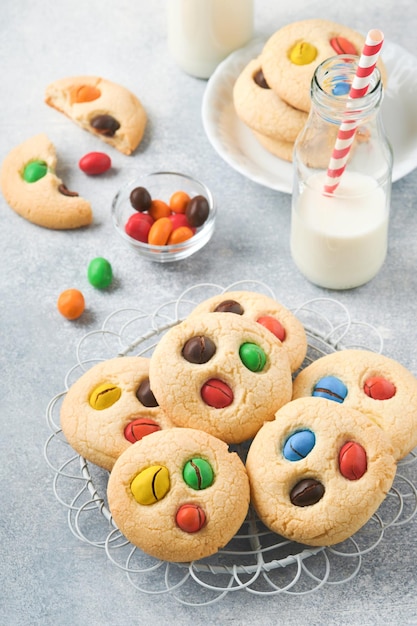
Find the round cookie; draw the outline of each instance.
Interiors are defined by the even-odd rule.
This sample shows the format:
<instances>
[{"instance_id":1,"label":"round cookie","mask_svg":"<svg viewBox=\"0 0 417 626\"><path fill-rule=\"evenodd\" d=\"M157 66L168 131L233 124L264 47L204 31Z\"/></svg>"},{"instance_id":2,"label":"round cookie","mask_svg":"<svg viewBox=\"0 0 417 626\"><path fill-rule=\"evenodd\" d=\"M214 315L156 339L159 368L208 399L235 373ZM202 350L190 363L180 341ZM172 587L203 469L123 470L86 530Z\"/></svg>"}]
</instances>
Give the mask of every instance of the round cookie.
<instances>
[{"instance_id":1,"label":"round cookie","mask_svg":"<svg viewBox=\"0 0 417 626\"><path fill-rule=\"evenodd\" d=\"M189 316L186 320L169 330L160 340L151 357L149 374L153 393L161 406L176 426L196 428L209 433L228 443L239 443L253 436L266 420L272 420L276 411L292 397L292 378L287 354L281 343L263 326L245 317L224 313Z\"/></svg>"},{"instance_id":2,"label":"round cookie","mask_svg":"<svg viewBox=\"0 0 417 626\"><path fill-rule=\"evenodd\" d=\"M110 471L120 454L138 440L157 430L170 428L173 424L157 404L149 386L149 359L142 357L118 357L98 363L81 376L70 388L64 398L60 414L61 427L70 445L83 457L101 467Z\"/></svg>"},{"instance_id":3,"label":"round cookie","mask_svg":"<svg viewBox=\"0 0 417 626\"><path fill-rule=\"evenodd\" d=\"M277 93L279 97L293 107L306 112L310 111L310 86L316 67L327 58L340 54L346 53L360 55L366 38L361 34L350 28L328 20L320 19L308 19L291 23L281 28L268 39L261 53L262 63L262 71L269 86ZM378 66L384 77L385 73L383 63L379 59Z\"/></svg>"},{"instance_id":4,"label":"round cookie","mask_svg":"<svg viewBox=\"0 0 417 626\"><path fill-rule=\"evenodd\" d=\"M238 77L233 87L233 99L235 110L239 118L251 129L274 140L282 142L294 142L307 120L308 114L290 106L280 98L274 91L270 89L263 77L262 70L262 58L258 57L249 62Z\"/></svg>"},{"instance_id":5,"label":"round cookie","mask_svg":"<svg viewBox=\"0 0 417 626\"><path fill-rule=\"evenodd\" d=\"M299 373L294 382L293 389L293 399L307 396L324 397L360 411L386 432L392 442L395 458L400 459L407 455L417 444L417 380L410 371L396 361L380 354L365 350L351 350L340 351L319 358Z\"/></svg>"},{"instance_id":6,"label":"round cookie","mask_svg":"<svg viewBox=\"0 0 417 626\"><path fill-rule=\"evenodd\" d=\"M270 330L282 343L288 354L291 370L296 371L301 365L305 357L307 349L307 340L305 330L301 322L296 318L294 314L276 300L264 294L248 291L228 291L210 298L202 302L191 312L190 316L208 312L215 312L218 308L223 311L235 313L254 321L258 321Z\"/></svg>"},{"instance_id":7,"label":"round cookie","mask_svg":"<svg viewBox=\"0 0 417 626\"><path fill-rule=\"evenodd\" d=\"M146 113L139 99L130 91L120 84L95 76L74 76L57 80L48 85L45 92L45 103L65 114L80 127L95 135L124 154L129 155L136 149L142 139L147 121Z\"/></svg>"},{"instance_id":8,"label":"round cookie","mask_svg":"<svg viewBox=\"0 0 417 626\"><path fill-rule=\"evenodd\" d=\"M261 134L255 131L252 131L255 137L262 147L275 156L279 158L287 161L292 162L293 158L294 142L289 142L272 138Z\"/></svg>"},{"instance_id":9,"label":"round cookie","mask_svg":"<svg viewBox=\"0 0 417 626\"><path fill-rule=\"evenodd\" d=\"M5 199L12 209L21 216L31 222L40 226L52 229L72 229L82 227L90 224L93 217L90 202L82 198L75 192L68 190L62 181L55 173L57 162L55 147L45 134L39 134L26 140L10 151L3 161L0 174L0 186Z\"/></svg>"},{"instance_id":10,"label":"round cookie","mask_svg":"<svg viewBox=\"0 0 417 626\"><path fill-rule=\"evenodd\" d=\"M249 484L244 465L236 453L229 452L226 444L212 436L199 430L184 428L174 428L155 433L135 444L123 453L116 462L108 482L108 502L113 518L120 530L129 541L153 557L168 561L181 562L197 560L214 554L230 541L245 520L249 504Z\"/></svg>"},{"instance_id":11,"label":"round cookie","mask_svg":"<svg viewBox=\"0 0 417 626\"><path fill-rule=\"evenodd\" d=\"M324 546L342 542L356 532L370 519L384 499L395 477L396 465L389 439L384 432L359 411L324 399L302 398L288 403L277 412L275 421L266 423L256 436L249 449L246 466L250 481L252 502L260 518L270 529L288 539L313 546Z\"/></svg>"}]
</instances>

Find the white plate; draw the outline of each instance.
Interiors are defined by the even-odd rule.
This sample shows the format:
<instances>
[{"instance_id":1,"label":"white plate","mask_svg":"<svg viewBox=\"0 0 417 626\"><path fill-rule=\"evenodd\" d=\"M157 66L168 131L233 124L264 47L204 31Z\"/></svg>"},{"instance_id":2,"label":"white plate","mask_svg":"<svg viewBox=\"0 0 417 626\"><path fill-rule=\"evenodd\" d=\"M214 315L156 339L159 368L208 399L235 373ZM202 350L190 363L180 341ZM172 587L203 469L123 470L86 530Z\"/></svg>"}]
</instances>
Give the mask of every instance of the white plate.
<instances>
[{"instance_id":1,"label":"white plate","mask_svg":"<svg viewBox=\"0 0 417 626\"><path fill-rule=\"evenodd\" d=\"M292 164L278 158L266 151L257 141L250 130L237 118L233 104L232 92L235 81L248 62L262 51L265 39L261 38L253 41L245 47L233 53L218 66L208 82L203 99L202 110L203 125L208 138L216 151L231 167L255 182L282 192L291 193L292 187ZM394 152L393 183L413 170L417 165L417 118L416 114L417 90L417 59L401 46L385 41L382 57L387 69L389 79L382 106L383 123Z\"/></svg>"}]
</instances>

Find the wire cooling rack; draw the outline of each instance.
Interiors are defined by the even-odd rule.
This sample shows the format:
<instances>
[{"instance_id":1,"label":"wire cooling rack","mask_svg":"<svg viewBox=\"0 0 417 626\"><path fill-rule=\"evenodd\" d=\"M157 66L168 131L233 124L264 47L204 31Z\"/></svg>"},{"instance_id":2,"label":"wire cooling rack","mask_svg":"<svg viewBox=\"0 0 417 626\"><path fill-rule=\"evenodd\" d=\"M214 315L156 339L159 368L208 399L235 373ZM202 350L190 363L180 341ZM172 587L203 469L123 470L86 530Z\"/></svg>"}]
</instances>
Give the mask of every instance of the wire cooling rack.
<instances>
[{"instance_id":1,"label":"wire cooling rack","mask_svg":"<svg viewBox=\"0 0 417 626\"><path fill-rule=\"evenodd\" d=\"M60 427L59 414L62 401L69 387L86 371L98 362L119 356L132 355L150 357L161 335L188 315L199 302L216 294L238 289L256 291L276 298L269 286L256 281L243 281L224 287L210 283L197 284L183 292L177 299L168 301L151 313L135 307L117 310L106 318L101 328L86 334L76 346L76 364L66 373L63 390L51 399L45 412L51 433L44 447L45 458L53 473L53 488L56 499L66 508L68 528L79 540L104 551L110 561L125 574L131 585L140 592L155 595L170 593L176 601L189 606L209 605L222 599L229 593L242 591L266 597L281 594L303 595L314 592L326 585L344 584L354 578L361 568L365 556L385 540L388 529L408 524L417 512L417 490L411 479L417 454L413 453L400 462L394 483L383 503L365 526L351 538L336 546L313 548L287 540L268 530L260 521L252 508L239 531L226 547L211 557L189 563L170 563L150 557L127 541L113 521L107 503L106 493L108 473L76 454L66 441ZM383 340L377 329L370 324L353 320L345 306L332 298L316 298L302 304L292 311L304 325L308 340L308 348L303 367L320 357L341 349L356 348L382 352ZM233 447L244 460L249 443Z\"/></svg>"}]
</instances>

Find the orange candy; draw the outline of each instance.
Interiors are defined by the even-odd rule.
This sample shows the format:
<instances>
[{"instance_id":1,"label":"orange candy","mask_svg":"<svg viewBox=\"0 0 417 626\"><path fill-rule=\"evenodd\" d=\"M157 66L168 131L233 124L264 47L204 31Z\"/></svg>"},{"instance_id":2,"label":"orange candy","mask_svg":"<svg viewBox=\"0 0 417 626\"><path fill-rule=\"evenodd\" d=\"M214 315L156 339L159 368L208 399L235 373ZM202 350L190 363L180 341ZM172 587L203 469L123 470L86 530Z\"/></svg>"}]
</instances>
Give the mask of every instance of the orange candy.
<instances>
[{"instance_id":1,"label":"orange candy","mask_svg":"<svg viewBox=\"0 0 417 626\"><path fill-rule=\"evenodd\" d=\"M157 220L164 217L168 217L171 213L171 209L165 202L161 200L156 199L152 200L150 208L148 212L154 220Z\"/></svg>"},{"instance_id":2,"label":"orange candy","mask_svg":"<svg viewBox=\"0 0 417 626\"><path fill-rule=\"evenodd\" d=\"M84 85L74 89L71 95L71 99L73 103L80 103L89 102L93 101L97 99L101 96L101 92L97 87L86 85Z\"/></svg>"},{"instance_id":3,"label":"orange candy","mask_svg":"<svg viewBox=\"0 0 417 626\"><path fill-rule=\"evenodd\" d=\"M152 225L148 235L148 243L152 245L166 245L173 229L173 225L169 217L161 217L155 221Z\"/></svg>"},{"instance_id":4,"label":"orange candy","mask_svg":"<svg viewBox=\"0 0 417 626\"><path fill-rule=\"evenodd\" d=\"M85 307L85 302L83 294L79 290L75 289L69 289L62 292L58 298L57 307L60 313L66 318L70 320L74 320L80 317L84 311Z\"/></svg>"},{"instance_id":5,"label":"orange candy","mask_svg":"<svg viewBox=\"0 0 417 626\"><path fill-rule=\"evenodd\" d=\"M181 243L191 238L194 234L192 229L186 226L181 226L172 231L168 239L167 243L168 245Z\"/></svg>"},{"instance_id":6,"label":"orange candy","mask_svg":"<svg viewBox=\"0 0 417 626\"><path fill-rule=\"evenodd\" d=\"M187 205L190 200L190 196L186 192L182 191L176 191L171 197L169 203L172 212L177 213L185 213Z\"/></svg>"}]
</instances>

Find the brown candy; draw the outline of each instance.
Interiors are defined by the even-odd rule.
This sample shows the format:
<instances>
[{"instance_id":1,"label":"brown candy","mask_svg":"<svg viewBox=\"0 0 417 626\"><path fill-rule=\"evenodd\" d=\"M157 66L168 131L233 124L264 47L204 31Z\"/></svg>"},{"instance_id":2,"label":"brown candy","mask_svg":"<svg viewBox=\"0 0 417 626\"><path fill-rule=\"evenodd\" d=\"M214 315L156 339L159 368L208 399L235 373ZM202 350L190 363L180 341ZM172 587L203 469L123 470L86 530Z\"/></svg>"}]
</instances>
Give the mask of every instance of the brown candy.
<instances>
[{"instance_id":1,"label":"brown candy","mask_svg":"<svg viewBox=\"0 0 417 626\"><path fill-rule=\"evenodd\" d=\"M253 79L254 81L260 88L265 89L270 89L270 88L264 76L262 69L260 69L254 74Z\"/></svg>"},{"instance_id":2,"label":"brown candy","mask_svg":"<svg viewBox=\"0 0 417 626\"><path fill-rule=\"evenodd\" d=\"M112 137L120 127L120 123L116 119L110 115L106 114L98 115L91 119L90 124L98 133L105 136Z\"/></svg>"},{"instance_id":3,"label":"brown candy","mask_svg":"<svg viewBox=\"0 0 417 626\"><path fill-rule=\"evenodd\" d=\"M206 220L209 214L210 209L209 204L206 198L201 195L197 195L191 199L187 206L185 213L187 219L190 226L195 227L200 227Z\"/></svg>"},{"instance_id":4,"label":"brown candy","mask_svg":"<svg viewBox=\"0 0 417 626\"><path fill-rule=\"evenodd\" d=\"M315 479L303 479L293 487L290 493L290 499L293 505L301 507L314 505L323 497L325 490L323 484Z\"/></svg>"},{"instance_id":5,"label":"brown candy","mask_svg":"<svg viewBox=\"0 0 417 626\"><path fill-rule=\"evenodd\" d=\"M234 313L239 315L243 315L244 310L240 303L234 300L226 300L217 305L213 312L227 312Z\"/></svg>"},{"instance_id":6,"label":"brown candy","mask_svg":"<svg viewBox=\"0 0 417 626\"><path fill-rule=\"evenodd\" d=\"M203 336L195 336L188 340L183 347L182 354L185 360L191 363L200 364L207 363L212 358L216 351L216 347L214 343L210 338Z\"/></svg>"},{"instance_id":7,"label":"brown candy","mask_svg":"<svg viewBox=\"0 0 417 626\"><path fill-rule=\"evenodd\" d=\"M67 188L65 184L61 183L58 187L58 190L62 195L70 197L77 197L79 194L77 192L71 191Z\"/></svg>"},{"instance_id":8,"label":"brown candy","mask_svg":"<svg viewBox=\"0 0 417 626\"><path fill-rule=\"evenodd\" d=\"M151 391L149 378L145 378L139 386L139 387L136 393L136 396L143 405L147 407L154 407L158 406L158 403L152 391Z\"/></svg>"},{"instance_id":9,"label":"brown candy","mask_svg":"<svg viewBox=\"0 0 417 626\"><path fill-rule=\"evenodd\" d=\"M140 212L144 212L149 210L151 206L152 202L151 196L146 188L140 186L135 188L134 188L130 194L130 203L134 209Z\"/></svg>"}]
</instances>

